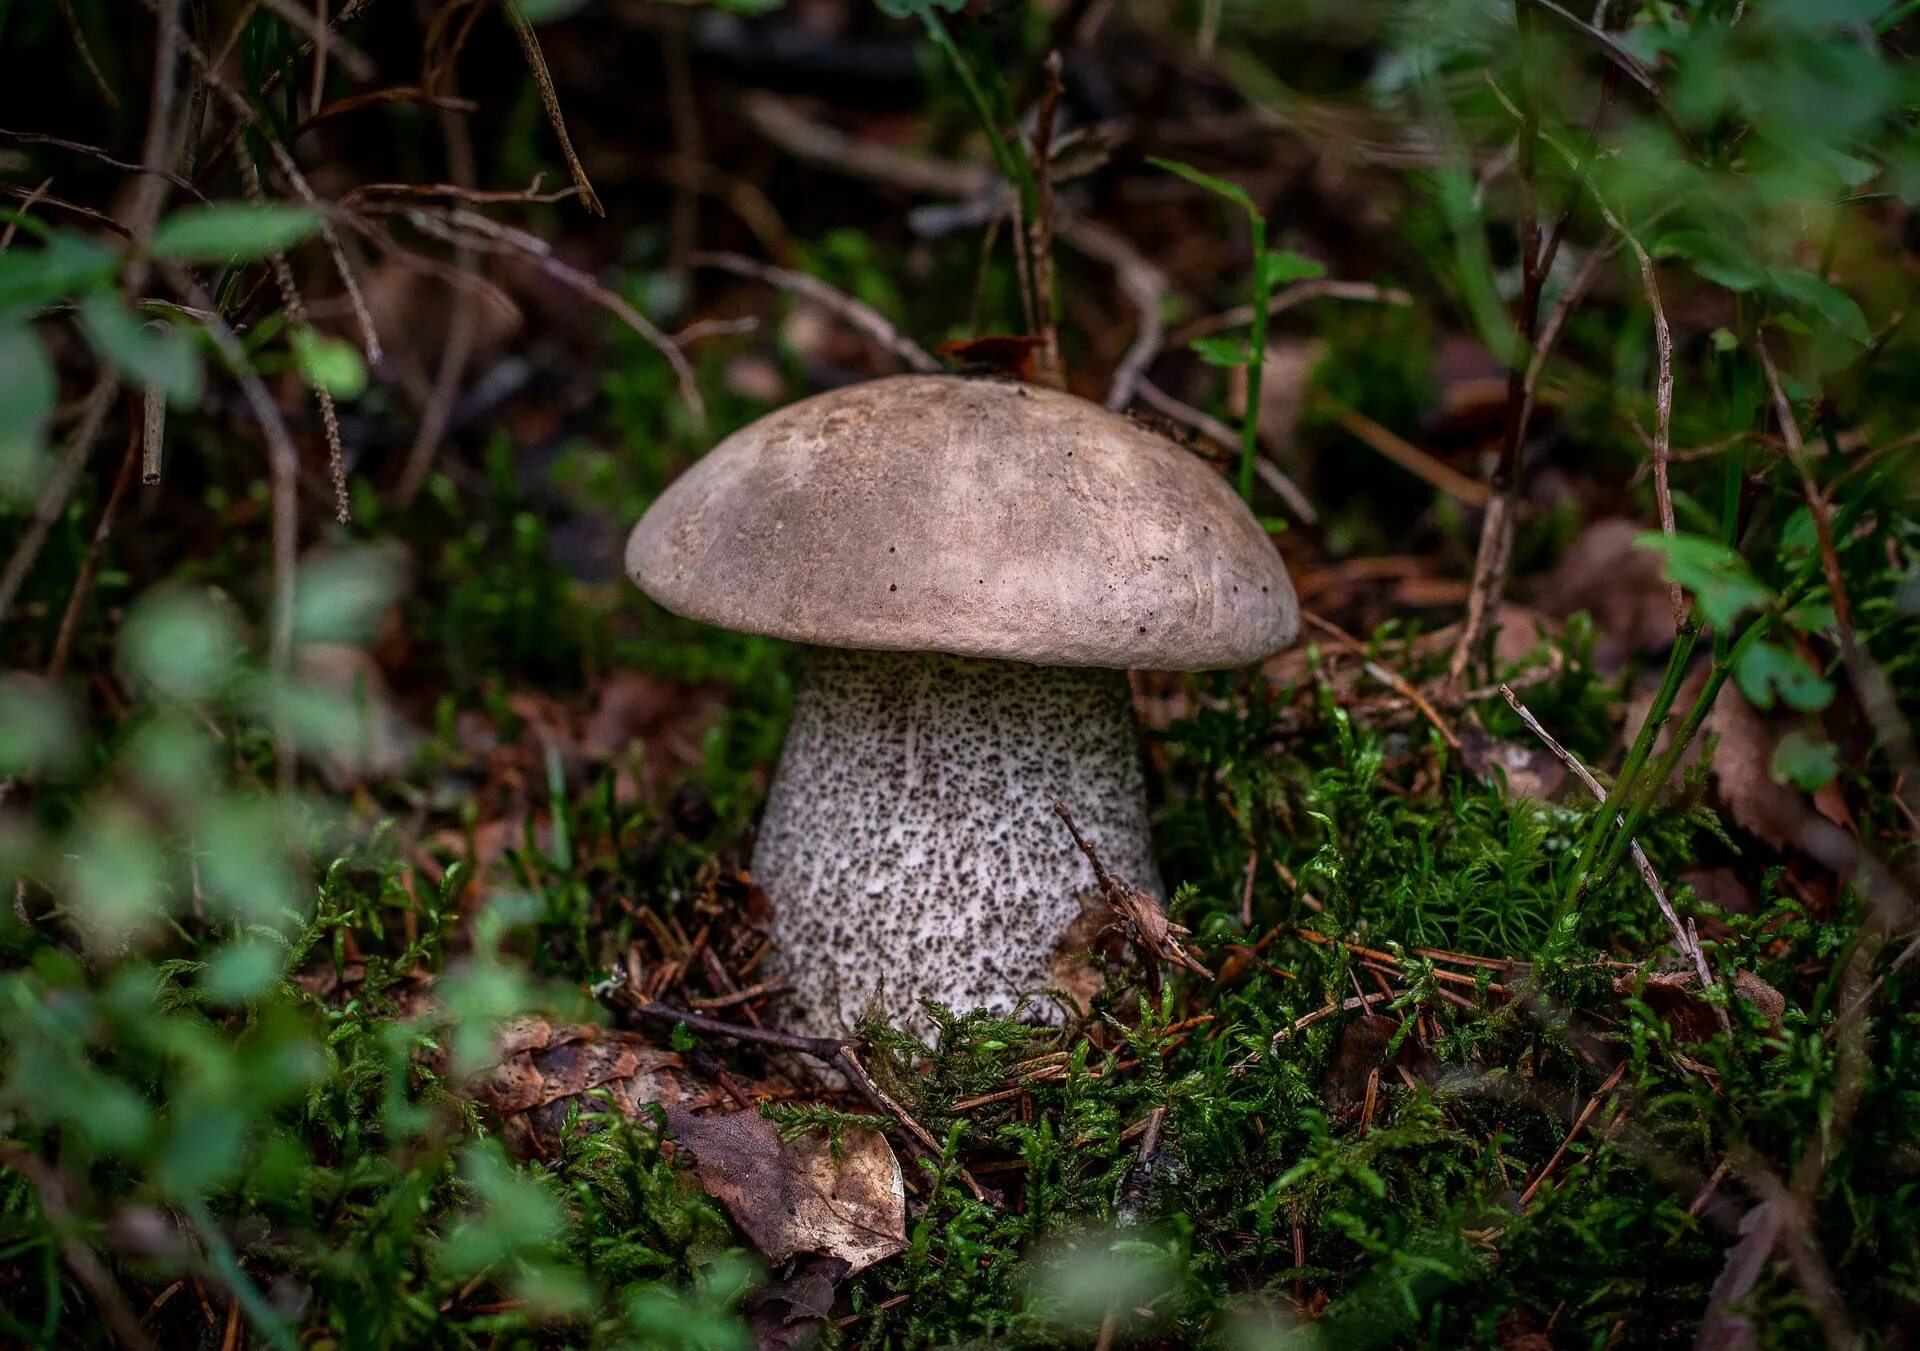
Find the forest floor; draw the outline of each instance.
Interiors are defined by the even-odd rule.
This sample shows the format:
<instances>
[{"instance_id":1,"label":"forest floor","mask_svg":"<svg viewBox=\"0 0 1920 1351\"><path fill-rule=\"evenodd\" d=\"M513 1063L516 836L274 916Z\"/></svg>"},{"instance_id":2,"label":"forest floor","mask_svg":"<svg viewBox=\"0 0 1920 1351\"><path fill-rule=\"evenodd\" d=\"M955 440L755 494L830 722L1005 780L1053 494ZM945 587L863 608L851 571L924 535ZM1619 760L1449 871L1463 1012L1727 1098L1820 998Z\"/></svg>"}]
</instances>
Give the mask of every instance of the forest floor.
<instances>
[{"instance_id":1,"label":"forest floor","mask_svg":"<svg viewBox=\"0 0 1920 1351\"><path fill-rule=\"evenodd\" d=\"M150 96L153 32L112 40L101 16L1 12L9 64L37 52L65 84L1 97L0 154L15 209L0 244L0 358L49 377L44 416L0 396L0 452L31 429L72 467L4 499L0 787L0 1336L23 1345L285 1345L1572 1347L1908 1346L1920 1321L1920 987L1914 969L1920 530L1910 466L1920 345L1902 326L1918 266L1898 147L1906 19L1873 32L1760 12L1738 31L1648 7L1564 46L1523 16L1482 46L1359 19L1290 31L1236 6L817 4L560 4L459 7L354 6L319 61L299 6L214 7L232 101L183 57L180 100ZM1106 925L1070 969L1064 1026L937 1009L937 1043L873 1023L832 1044L785 1035L764 897L745 866L804 654L666 615L623 577L624 533L668 482L725 433L804 394L920 365L1046 379L1050 339L1068 389L1130 412L1240 478L1292 571L1306 619L1300 644L1250 671L1135 675L1160 863L1188 960L1150 922ZM342 238L193 236L194 198L242 198L249 170L298 210L283 140ZM1687 81L1711 52L1732 76L1795 70L1794 108L1885 100L1792 139L1758 100L1721 109ZM188 155L160 166L169 215L127 186L151 106L181 118L207 94ZM964 71L1026 115L1025 138L983 135ZM1851 155L1885 173L1829 215L1826 172ZM1046 229L1010 224L1023 185Z\"/></svg>"}]
</instances>

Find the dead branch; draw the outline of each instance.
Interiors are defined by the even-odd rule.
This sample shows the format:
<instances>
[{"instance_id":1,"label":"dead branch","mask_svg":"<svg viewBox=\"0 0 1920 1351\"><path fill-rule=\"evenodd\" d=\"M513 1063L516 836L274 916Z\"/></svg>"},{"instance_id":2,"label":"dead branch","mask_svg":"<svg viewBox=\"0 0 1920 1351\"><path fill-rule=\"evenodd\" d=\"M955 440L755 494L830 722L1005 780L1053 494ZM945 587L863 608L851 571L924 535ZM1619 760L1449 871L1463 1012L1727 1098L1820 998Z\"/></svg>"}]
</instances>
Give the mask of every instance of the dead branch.
<instances>
[{"instance_id":1,"label":"dead branch","mask_svg":"<svg viewBox=\"0 0 1920 1351\"><path fill-rule=\"evenodd\" d=\"M1368 283L1319 278L1291 283L1270 296L1267 309L1269 317L1318 299L1338 299L1406 307L1413 305L1413 297L1407 291ZM1250 325L1254 317L1254 307L1249 304L1187 322L1174 331L1169 341L1182 346L1195 338Z\"/></svg>"},{"instance_id":2,"label":"dead branch","mask_svg":"<svg viewBox=\"0 0 1920 1351\"><path fill-rule=\"evenodd\" d=\"M586 209L594 215L604 216L605 211L590 182L569 137L555 87L533 27L515 0L502 0L502 5L521 45L534 79L544 111L560 145L564 159Z\"/></svg>"},{"instance_id":3,"label":"dead branch","mask_svg":"<svg viewBox=\"0 0 1920 1351\"><path fill-rule=\"evenodd\" d=\"M613 313L659 352L673 371L691 418L703 433L707 423L706 409L693 368L682 350L670 338L626 300L589 275L555 257L544 240L462 208L449 208L443 217L414 208L399 208L415 227L454 246L464 245L487 252L524 258L553 278Z\"/></svg>"},{"instance_id":4,"label":"dead branch","mask_svg":"<svg viewBox=\"0 0 1920 1351\"><path fill-rule=\"evenodd\" d=\"M1043 383L1065 389L1065 380L1060 358L1058 324L1058 296L1054 272L1053 237L1055 208L1052 166L1053 135L1062 89L1062 57L1057 49L1049 54L1044 64L1044 81L1036 115L1031 155L1037 191L1035 218L1027 223L1034 293L1033 306L1042 343L1038 369Z\"/></svg>"},{"instance_id":5,"label":"dead branch","mask_svg":"<svg viewBox=\"0 0 1920 1351\"><path fill-rule=\"evenodd\" d=\"M1214 417L1175 398L1144 377L1138 381L1136 391L1138 398L1158 413L1197 431L1228 451L1238 452L1240 439L1238 434ZM1256 457L1255 468L1260 477L1304 524L1311 526L1319 524L1318 513L1302 489L1264 453Z\"/></svg>"},{"instance_id":6,"label":"dead branch","mask_svg":"<svg viewBox=\"0 0 1920 1351\"><path fill-rule=\"evenodd\" d=\"M736 253L722 252L699 252L691 256L690 263L758 280L801 296L829 310L891 352L914 371L935 374L943 369L940 362L907 336L899 332L885 317L868 305L809 275L765 264Z\"/></svg>"},{"instance_id":7,"label":"dead branch","mask_svg":"<svg viewBox=\"0 0 1920 1351\"><path fill-rule=\"evenodd\" d=\"M32 516L0 575L0 625L3 625L52 528L60 516L103 427L119 383L113 372L102 370L84 401L79 421L67 447L43 486Z\"/></svg>"}]
</instances>

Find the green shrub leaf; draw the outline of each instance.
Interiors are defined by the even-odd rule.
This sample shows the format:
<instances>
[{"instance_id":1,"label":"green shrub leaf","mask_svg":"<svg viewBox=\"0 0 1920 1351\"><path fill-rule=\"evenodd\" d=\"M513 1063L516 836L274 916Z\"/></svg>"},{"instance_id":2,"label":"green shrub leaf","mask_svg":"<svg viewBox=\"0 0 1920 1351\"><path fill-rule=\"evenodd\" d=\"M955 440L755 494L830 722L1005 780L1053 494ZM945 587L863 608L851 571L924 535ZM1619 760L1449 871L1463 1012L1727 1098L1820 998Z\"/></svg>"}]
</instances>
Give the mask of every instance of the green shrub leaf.
<instances>
[{"instance_id":1,"label":"green shrub leaf","mask_svg":"<svg viewBox=\"0 0 1920 1351\"><path fill-rule=\"evenodd\" d=\"M322 222L318 212L310 208L287 205L234 202L184 208L163 221L152 238L150 250L155 257L190 262L218 263L254 259L291 248L317 233Z\"/></svg>"}]
</instances>

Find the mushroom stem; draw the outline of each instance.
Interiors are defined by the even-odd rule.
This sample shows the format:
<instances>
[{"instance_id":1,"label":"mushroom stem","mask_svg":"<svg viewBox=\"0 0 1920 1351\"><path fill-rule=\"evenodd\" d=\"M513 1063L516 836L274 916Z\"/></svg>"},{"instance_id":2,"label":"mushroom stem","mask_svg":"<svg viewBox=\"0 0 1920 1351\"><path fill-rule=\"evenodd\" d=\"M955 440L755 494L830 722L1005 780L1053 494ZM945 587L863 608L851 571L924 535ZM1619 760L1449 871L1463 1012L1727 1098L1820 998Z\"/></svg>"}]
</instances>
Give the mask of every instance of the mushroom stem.
<instances>
[{"instance_id":1,"label":"mushroom stem","mask_svg":"<svg viewBox=\"0 0 1920 1351\"><path fill-rule=\"evenodd\" d=\"M1092 868L1050 807L1056 797L1070 803L1085 835L1109 867L1136 887L1159 895L1133 711L1125 673L1106 669L1044 667L933 654L815 649L800 690L753 859L753 874L773 904L776 948L792 1001L787 1024L810 1035L837 1035L855 1025L875 998L888 1020L924 1033L931 1028L919 1001L1007 1013L1052 984L1052 951L1095 888Z\"/></svg>"}]
</instances>

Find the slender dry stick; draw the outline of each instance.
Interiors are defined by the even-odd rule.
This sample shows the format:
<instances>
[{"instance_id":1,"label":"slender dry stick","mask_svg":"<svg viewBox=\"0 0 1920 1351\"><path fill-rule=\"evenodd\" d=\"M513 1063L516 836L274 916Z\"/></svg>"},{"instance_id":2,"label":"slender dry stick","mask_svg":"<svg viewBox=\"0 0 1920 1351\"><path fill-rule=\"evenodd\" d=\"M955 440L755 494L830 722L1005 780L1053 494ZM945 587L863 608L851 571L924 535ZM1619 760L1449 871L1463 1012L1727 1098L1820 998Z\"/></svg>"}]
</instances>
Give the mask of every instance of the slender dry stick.
<instances>
[{"instance_id":1,"label":"slender dry stick","mask_svg":"<svg viewBox=\"0 0 1920 1351\"><path fill-rule=\"evenodd\" d=\"M684 402L698 430L704 431L708 419L693 366L676 343L624 298L589 275L553 256L550 245L537 237L466 209L450 208L443 217L413 208L403 208L404 215L419 229L452 244L466 243L489 252L509 254L526 258L546 274L613 313L656 349L674 372Z\"/></svg>"},{"instance_id":2,"label":"slender dry stick","mask_svg":"<svg viewBox=\"0 0 1920 1351\"><path fill-rule=\"evenodd\" d=\"M1342 647L1360 657L1368 674L1408 700L1439 733L1448 746L1457 752L1461 749L1460 739L1451 726L1417 688L1397 672L1368 657L1366 645L1337 625L1312 612L1302 610L1302 617L1308 624L1331 637Z\"/></svg>"},{"instance_id":3,"label":"slender dry stick","mask_svg":"<svg viewBox=\"0 0 1920 1351\"><path fill-rule=\"evenodd\" d=\"M318 407L328 448L328 462L337 522L345 524L351 520L350 500L345 467L344 447L335 404L330 390L317 382L312 385L312 393ZM296 286L290 265L284 253L276 251L268 255L270 269L289 321L296 328L308 327L308 319L303 297ZM250 157L242 155L240 162L250 197L258 203L267 201L257 167Z\"/></svg>"},{"instance_id":4,"label":"slender dry stick","mask_svg":"<svg viewBox=\"0 0 1920 1351\"><path fill-rule=\"evenodd\" d=\"M1413 305L1413 297L1406 291L1370 283L1318 278L1291 282L1269 298L1267 309L1270 317L1320 298L1385 304L1402 307ZM1194 338L1251 325L1255 307L1248 304L1190 321L1178 327L1170 337L1175 344L1183 344Z\"/></svg>"},{"instance_id":5,"label":"slender dry stick","mask_svg":"<svg viewBox=\"0 0 1920 1351\"><path fill-rule=\"evenodd\" d=\"M119 382L112 372L103 370L84 400L80 419L66 448L43 487L32 516L0 575L0 626L4 626L17 595L36 562L54 523L61 515L104 424Z\"/></svg>"},{"instance_id":6,"label":"slender dry stick","mask_svg":"<svg viewBox=\"0 0 1920 1351\"><path fill-rule=\"evenodd\" d=\"M604 216L605 212L576 153L567 131L554 84L532 25L514 0L502 0L503 6L519 40L535 81L543 108L559 142L565 162L580 193L582 203L592 214Z\"/></svg>"},{"instance_id":7,"label":"slender dry stick","mask_svg":"<svg viewBox=\"0 0 1920 1351\"><path fill-rule=\"evenodd\" d=\"M445 435L461 379L473 350L475 297L468 287L455 287L450 303L447 334L429 394L394 496L401 510L410 506L425 483L440 443ZM463 116L443 108L440 121L448 155L448 172L459 195L472 192L477 178L471 132ZM479 259L473 248L455 245L454 266L464 274L476 272Z\"/></svg>"},{"instance_id":8,"label":"slender dry stick","mask_svg":"<svg viewBox=\"0 0 1920 1351\"><path fill-rule=\"evenodd\" d=\"M72 4L72 0L58 0L58 6L83 63L104 101L112 108L119 108L119 100L97 63Z\"/></svg>"},{"instance_id":9,"label":"slender dry stick","mask_svg":"<svg viewBox=\"0 0 1920 1351\"><path fill-rule=\"evenodd\" d=\"M305 205L319 213L321 238L341 280L359 331L368 364L379 365L382 355L381 344L362 290L350 264L331 216L286 147L261 123L254 105L219 74L219 68L199 45L189 40L179 43L206 86L221 97L235 118L235 128L228 144L238 144L242 128L254 127L281 175ZM156 10L163 0L139 0L146 7ZM347 18L351 5L333 21L337 24ZM247 158L243 147L237 152L243 161Z\"/></svg>"},{"instance_id":10,"label":"slender dry stick","mask_svg":"<svg viewBox=\"0 0 1920 1351\"><path fill-rule=\"evenodd\" d=\"M1834 611L1844 667L1855 695L1901 779L1901 795L1910 810L1920 811L1920 756L1916 751L1911 725L1899 710L1883 671L1858 640L1850 598L1840 563L1831 502L1815 476L1794 411L1764 337L1755 336L1756 350L1768 385L1789 458L1800 479L1804 496L1815 526L1820 561Z\"/></svg>"},{"instance_id":11,"label":"slender dry stick","mask_svg":"<svg viewBox=\"0 0 1920 1351\"><path fill-rule=\"evenodd\" d=\"M1062 93L1062 56L1057 50L1050 53L1043 66L1044 84L1037 110L1031 158L1036 182L1036 208L1028 224L1035 312L1042 341L1040 368L1041 381L1056 388L1066 387L1059 346L1059 297L1055 277L1053 247L1054 199L1051 158L1056 117Z\"/></svg>"},{"instance_id":12,"label":"slender dry stick","mask_svg":"<svg viewBox=\"0 0 1920 1351\"><path fill-rule=\"evenodd\" d=\"M917 372L936 373L943 369L939 362L872 307L806 274L765 264L739 254L726 252L701 252L691 256L690 263L751 278L802 296L826 308L880 344Z\"/></svg>"},{"instance_id":13,"label":"slender dry stick","mask_svg":"<svg viewBox=\"0 0 1920 1351\"><path fill-rule=\"evenodd\" d=\"M46 673L49 679L57 681L65 671L82 614L97 578L106 544L111 535L113 522L141 458L142 439L138 429L129 437L127 451L91 538L82 566L62 617Z\"/></svg>"},{"instance_id":14,"label":"slender dry stick","mask_svg":"<svg viewBox=\"0 0 1920 1351\"><path fill-rule=\"evenodd\" d=\"M268 673L277 681L284 681L291 670L297 554L299 454L279 410L230 326L216 311L213 300L191 274L176 265L168 267L168 276L175 288L203 312L202 325L237 381L267 443L271 508L272 567L268 657ZM275 713L274 726L277 771L282 790L292 789L296 770L290 729L283 714Z\"/></svg>"},{"instance_id":15,"label":"slender dry stick","mask_svg":"<svg viewBox=\"0 0 1920 1351\"><path fill-rule=\"evenodd\" d=\"M937 1160L944 1154L935 1138L877 1083L854 1053L852 1043L843 1038L817 1037L734 1023L649 1000L622 999L620 1005L637 1015L663 1021L682 1023L694 1030L804 1054L846 1071L854 1084L869 1101L894 1118L917 1144ZM977 1200L988 1200L988 1193L964 1167L958 1173Z\"/></svg>"},{"instance_id":16,"label":"slender dry stick","mask_svg":"<svg viewBox=\"0 0 1920 1351\"><path fill-rule=\"evenodd\" d=\"M50 1163L15 1145L0 1142L0 1166L18 1173L34 1184L43 1214L53 1232L62 1260L96 1301L115 1341L125 1348L141 1351L153 1345L103 1261L75 1232L78 1226L71 1212L68 1182Z\"/></svg>"},{"instance_id":17,"label":"slender dry stick","mask_svg":"<svg viewBox=\"0 0 1920 1351\"><path fill-rule=\"evenodd\" d=\"M1163 416L1183 424L1213 441L1226 451L1238 451L1239 433L1222 421L1170 395L1149 380L1141 379L1136 386L1139 400ZM1318 514L1304 491L1267 456L1263 454L1256 461L1256 471L1260 477L1305 525L1318 525Z\"/></svg>"},{"instance_id":18,"label":"slender dry stick","mask_svg":"<svg viewBox=\"0 0 1920 1351\"><path fill-rule=\"evenodd\" d=\"M1673 933L1678 950L1692 961L1704 988L1716 984L1692 925L1682 921L1638 840L1630 842L1630 851L1636 865ZM1571 770L1597 799L1604 803L1607 796L1605 789L1581 761L1550 734L1507 684L1501 684L1499 691L1525 724L1547 748ZM1731 1023L1724 1008L1716 1006L1715 1010L1724 1031L1731 1033ZM1616 819L1624 828L1625 818L1616 814Z\"/></svg>"},{"instance_id":19,"label":"slender dry stick","mask_svg":"<svg viewBox=\"0 0 1920 1351\"><path fill-rule=\"evenodd\" d=\"M1575 1140L1594 1115L1603 1099L1618 1085L1627 1067L1627 1062L1623 1060L1602 1084L1573 1123L1569 1131L1540 1173L1519 1197L1519 1206L1524 1212L1541 1187L1551 1175Z\"/></svg>"}]
</instances>

